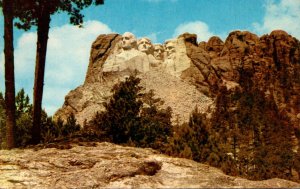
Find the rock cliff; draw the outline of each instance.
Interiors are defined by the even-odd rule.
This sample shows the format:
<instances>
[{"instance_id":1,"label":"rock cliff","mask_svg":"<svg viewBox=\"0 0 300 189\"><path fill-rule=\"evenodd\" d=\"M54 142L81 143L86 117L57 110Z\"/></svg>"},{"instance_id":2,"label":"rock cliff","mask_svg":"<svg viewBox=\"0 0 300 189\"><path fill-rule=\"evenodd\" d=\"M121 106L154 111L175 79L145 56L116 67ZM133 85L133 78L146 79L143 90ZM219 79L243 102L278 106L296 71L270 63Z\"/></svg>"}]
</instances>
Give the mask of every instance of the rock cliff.
<instances>
[{"instance_id":1,"label":"rock cliff","mask_svg":"<svg viewBox=\"0 0 300 189\"><path fill-rule=\"evenodd\" d=\"M155 95L165 101L165 106L170 106L173 110L173 118L182 122L187 121L189 113L197 106L204 112L208 111L213 106L214 98L221 86L226 86L230 91L240 86L241 78L246 76L240 73L247 73L254 86L256 86L266 94L274 96L279 109L290 118L292 124L296 127L300 127L300 41L285 32L277 30L260 37L247 31L234 31L230 33L224 42L217 36L212 37L206 42L197 42L196 34L183 34L174 39L167 40L163 45L153 45L150 40L145 38L137 40L132 33L127 32L122 35L116 34L100 35L92 45L86 78L83 85L73 90L66 96L64 105L56 112L55 117L60 117L64 119L73 112L79 123L83 124L85 120L89 121L95 112L103 110L102 102L106 101L111 94L110 90L113 85L136 70L142 81L141 85L147 90L154 89Z\"/></svg>"},{"instance_id":2,"label":"rock cliff","mask_svg":"<svg viewBox=\"0 0 300 189\"><path fill-rule=\"evenodd\" d=\"M204 164L197 163L191 160L179 158L174 158L160 154L153 150L120 146L109 143L93 143L77 142L77 144L58 144L51 146L57 148L46 148L36 146L35 149L26 149L0 150L0 184L1 188L134 188L229 188L299 188L300 184L280 179L273 179L261 181L252 181L240 178L228 176L217 169Z\"/></svg>"},{"instance_id":3,"label":"rock cliff","mask_svg":"<svg viewBox=\"0 0 300 189\"><path fill-rule=\"evenodd\" d=\"M136 40L133 34L127 32L122 36L118 34L100 35L92 45L88 70L84 84L73 90L66 96L64 106L56 112L55 117L62 117L64 120L73 112L79 124L84 125L85 121L89 121L97 111L103 111L104 108L102 104L110 98L112 86L118 82L123 80L128 76L136 72L141 79L141 85L146 91L153 90L157 98L161 98L164 102L163 107L171 106L173 113L173 120L182 123L188 121L190 112L197 106L200 111L206 112L213 103L212 99L197 89L197 87L185 80L181 79L183 72L192 66L190 58L187 56L184 38L172 39L165 43L166 49L161 49L161 51L151 44L150 40Z\"/></svg>"},{"instance_id":4,"label":"rock cliff","mask_svg":"<svg viewBox=\"0 0 300 189\"><path fill-rule=\"evenodd\" d=\"M269 35L264 35L260 37L247 31L232 31L223 43L218 37L213 37L207 42L202 42L197 46L195 35L187 34L180 35L185 39L187 50L187 55L191 58L192 62L198 69L190 67L194 70L185 75L183 79L187 79L200 88L206 86L210 96L218 92L218 88L223 84L229 88L235 88L241 84L241 77L246 77L240 73L247 73L248 79L252 81L254 86L265 92L265 94L274 96L277 105L280 110L290 118L291 124L296 127L300 127L300 94L300 41L283 31L279 30L275 30ZM202 77L198 76L202 73Z\"/></svg>"}]
</instances>

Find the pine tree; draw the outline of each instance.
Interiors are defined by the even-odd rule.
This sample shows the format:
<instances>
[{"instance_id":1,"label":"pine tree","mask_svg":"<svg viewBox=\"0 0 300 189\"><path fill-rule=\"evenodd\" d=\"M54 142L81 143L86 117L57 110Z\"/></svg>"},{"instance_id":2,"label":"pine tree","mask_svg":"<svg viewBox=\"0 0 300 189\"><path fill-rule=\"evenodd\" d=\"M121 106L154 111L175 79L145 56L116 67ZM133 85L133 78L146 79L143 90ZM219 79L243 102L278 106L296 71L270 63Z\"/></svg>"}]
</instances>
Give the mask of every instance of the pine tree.
<instances>
[{"instance_id":1,"label":"pine tree","mask_svg":"<svg viewBox=\"0 0 300 189\"><path fill-rule=\"evenodd\" d=\"M239 133L236 120L237 118L235 108L236 104L235 100L239 98L239 93L233 93L225 88L227 87L222 87L219 92L217 96L216 103L216 109L212 117L211 122L211 126L209 130L210 135L209 139L209 143L211 151L212 152L208 158L208 162L213 166L222 167L222 170L228 173L232 172L236 172L236 167L232 166L229 166L229 162L236 160L238 146L239 140Z\"/></svg>"},{"instance_id":2,"label":"pine tree","mask_svg":"<svg viewBox=\"0 0 300 189\"><path fill-rule=\"evenodd\" d=\"M103 4L105 0L63 0L65 1L57 0L0 0L0 6L2 6L5 19L5 44L9 46L5 46L6 68L7 109L8 121L7 119L8 128L7 136L9 141L8 146L13 148L13 140L14 116L14 95L14 77L13 70L14 72L13 53L13 34L12 30L13 26L13 18L19 18L15 24L20 29L28 30L33 26L37 26L37 40L35 73L34 82L33 105L33 116L32 139L32 144L36 144L40 142L41 136L41 128L42 102L44 79L45 65L47 48L49 29L50 27L51 15L61 12L67 12L70 17L70 23L81 27L83 22L83 15L81 10L93 4L98 5Z\"/></svg>"},{"instance_id":3,"label":"pine tree","mask_svg":"<svg viewBox=\"0 0 300 189\"><path fill-rule=\"evenodd\" d=\"M191 129L193 132L190 139L189 143L189 147L190 147L193 153L193 159L197 161L202 162L206 161L209 155L207 148L208 140L208 134L209 136L208 129L208 125L204 114L199 113L197 106L194 111L193 111L188 124Z\"/></svg>"},{"instance_id":4,"label":"pine tree","mask_svg":"<svg viewBox=\"0 0 300 189\"><path fill-rule=\"evenodd\" d=\"M29 113L31 114L32 109L32 105L30 104L30 100L28 95L26 95L24 90L23 88L17 93L16 98L16 118L21 117L19 116L23 113Z\"/></svg>"},{"instance_id":5,"label":"pine tree","mask_svg":"<svg viewBox=\"0 0 300 189\"><path fill-rule=\"evenodd\" d=\"M4 44L5 66L5 92L6 114L6 125L7 133L6 131L7 141L7 148L10 149L15 147L15 138L14 138L16 122L15 117L15 86L14 63L14 58L13 35L13 21L15 12L14 9L15 5L14 1L10 0L4 0L0 1L0 5L2 8L4 19Z\"/></svg>"},{"instance_id":6,"label":"pine tree","mask_svg":"<svg viewBox=\"0 0 300 189\"><path fill-rule=\"evenodd\" d=\"M209 140L210 136L207 119L205 114L201 114L196 107L193 111L190 116L189 122L181 125L176 125L173 130L174 132L173 136L169 140L170 145L166 152L167 154L180 157L189 158L199 162L207 162L211 153L210 145Z\"/></svg>"},{"instance_id":7,"label":"pine tree","mask_svg":"<svg viewBox=\"0 0 300 189\"><path fill-rule=\"evenodd\" d=\"M16 146L20 147L21 146L26 146L29 142L31 138L32 120L32 104L30 104L30 100L28 95L26 95L24 89L22 88L17 94L15 98L16 100L16 128L15 132L16 142Z\"/></svg>"},{"instance_id":8,"label":"pine tree","mask_svg":"<svg viewBox=\"0 0 300 189\"><path fill-rule=\"evenodd\" d=\"M292 139L293 131L287 117L280 113L272 95L265 97L265 93L257 87L253 86L252 87L245 87L243 92L238 101L237 111L238 113L238 123L240 139L240 144L241 144L238 155L238 165L241 175L251 179L266 179L276 177L284 178L287 179L291 177L292 163L294 158L294 154L292 151ZM250 85L246 83L246 86Z\"/></svg>"},{"instance_id":9,"label":"pine tree","mask_svg":"<svg viewBox=\"0 0 300 189\"><path fill-rule=\"evenodd\" d=\"M160 99L154 98L154 92L150 91L147 93L143 93L143 88L139 86L140 79L135 76L131 76L125 80L115 85L112 90L113 94L108 103L104 103L105 111L100 113L97 113L95 117L89 124L88 128L96 128L95 132L102 140L141 147L148 147L163 150L168 141L168 137L172 134L171 119L171 108L162 109L158 107L164 103ZM89 129L89 131L93 129Z\"/></svg>"},{"instance_id":10,"label":"pine tree","mask_svg":"<svg viewBox=\"0 0 300 189\"><path fill-rule=\"evenodd\" d=\"M131 131L131 138L134 143L138 146L143 147L151 147L151 148L163 150L162 148L164 148L169 136L171 135L172 128L171 121L171 115L172 111L170 107L163 109L158 107L164 103L160 98L154 98L155 95L153 90L150 91L142 95L143 108L141 108L140 119L140 124L136 127L132 127Z\"/></svg>"},{"instance_id":11,"label":"pine tree","mask_svg":"<svg viewBox=\"0 0 300 189\"><path fill-rule=\"evenodd\" d=\"M80 130L80 126L77 122L74 114L72 113L67 119L66 123L61 127L61 135L63 136L67 136Z\"/></svg>"},{"instance_id":12,"label":"pine tree","mask_svg":"<svg viewBox=\"0 0 300 189\"><path fill-rule=\"evenodd\" d=\"M139 117L140 109L142 106L142 102L139 98L141 94L140 93L141 88L142 87L138 86L140 79L133 76L128 77L130 78L126 78L125 82L121 82L121 83L114 86L112 90L113 95L109 102L104 104L105 109L106 111L102 113L96 115L95 119L93 121L93 125L98 125L98 129L102 131L102 136L108 137L112 142L117 143L125 143L129 140L130 136L130 129L131 127L135 128L138 127L140 119Z\"/></svg>"}]
</instances>

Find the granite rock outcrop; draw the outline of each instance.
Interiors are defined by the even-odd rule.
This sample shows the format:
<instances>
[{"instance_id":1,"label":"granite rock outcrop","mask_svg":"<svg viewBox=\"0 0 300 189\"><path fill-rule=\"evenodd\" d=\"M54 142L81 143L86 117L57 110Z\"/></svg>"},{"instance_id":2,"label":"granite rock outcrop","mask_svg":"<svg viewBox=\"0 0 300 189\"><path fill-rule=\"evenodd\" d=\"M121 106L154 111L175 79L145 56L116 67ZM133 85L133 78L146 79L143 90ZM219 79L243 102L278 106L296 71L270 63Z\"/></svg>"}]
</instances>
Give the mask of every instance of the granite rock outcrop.
<instances>
[{"instance_id":1,"label":"granite rock outcrop","mask_svg":"<svg viewBox=\"0 0 300 189\"><path fill-rule=\"evenodd\" d=\"M48 144L47 148L36 146L35 149L24 149L0 150L0 184L1 188L299 188L300 184L298 183L276 178L262 181L252 181L245 179L226 175L216 168L203 164L197 163L191 160L180 158L173 158L159 153L151 149L147 149L128 147L124 147L109 143L96 143L76 142L77 144L72 143L62 144Z\"/></svg>"},{"instance_id":2,"label":"granite rock outcrop","mask_svg":"<svg viewBox=\"0 0 300 189\"><path fill-rule=\"evenodd\" d=\"M70 114L74 114L79 124L83 125L93 117L96 112L104 110L103 103L108 100L111 94L111 89L117 82L122 81L131 74L137 74L141 79L141 85L146 91L153 90L157 98L161 98L164 102L163 107L171 106L173 114L173 121L180 123L188 121L191 112L196 106L201 112L206 112L213 103L212 99L204 94L187 81L181 79L181 75L192 66L190 58L187 56L184 38L180 38L169 40L163 45L153 45L149 39L145 38L137 40L133 34L126 32L122 36L118 34L100 35L92 45L88 70L84 84L71 91L65 98L65 102L62 108L57 111L55 115L56 118L60 117L65 121Z\"/></svg>"},{"instance_id":3,"label":"granite rock outcrop","mask_svg":"<svg viewBox=\"0 0 300 189\"><path fill-rule=\"evenodd\" d=\"M189 71L182 75L182 78L189 81L199 88L203 92L209 96L217 95L219 87L224 85L229 89L234 89L241 86L241 77L249 77L243 78L252 82L253 86L264 92L266 96L273 96L280 111L289 117L294 127L300 127L300 121L297 117L300 112L300 58L300 41L285 32L286 31L276 30L268 34L264 35L260 37L247 31L232 31L223 43L218 37L213 37L207 42L201 42L197 44L195 35L191 34L185 34L181 35L185 40L187 50L187 54L195 68L191 67Z\"/></svg>"},{"instance_id":4,"label":"granite rock outcrop","mask_svg":"<svg viewBox=\"0 0 300 189\"><path fill-rule=\"evenodd\" d=\"M129 59L115 60L129 49L123 47L126 43L126 35L112 34L100 35L92 45L89 64L84 84L69 93L66 97L64 105L56 112L55 116L65 118L73 112L79 123L83 124L85 120L89 121L95 112L103 110L102 102L106 101L111 94L109 89L116 83L138 70L138 77L142 78L141 85L147 90L154 89L154 93L163 100L173 109L173 117L179 116L181 122L187 121L189 113L197 106L204 112L212 109L214 99L221 87L226 86L228 90L234 90L241 87L241 77L246 77L241 73L247 73L248 79L252 81L254 86L265 92L266 96L271 95L273 96L280 111L287 115L294 127L300 127L300 44L299 40L279 29L260 37L247 31L234 31L230 33L224 42L217 36L212 37L206 42L197 43L197 35L186 33L179 36L175 39L168 40L162 45L153 45L149 39L136 39L132 33L133 41L130 48L135 52L128 55ZM137 65L144 61L142 69ZM141 48L137 47L140 41Z\"/></svg>"}]
</instances>

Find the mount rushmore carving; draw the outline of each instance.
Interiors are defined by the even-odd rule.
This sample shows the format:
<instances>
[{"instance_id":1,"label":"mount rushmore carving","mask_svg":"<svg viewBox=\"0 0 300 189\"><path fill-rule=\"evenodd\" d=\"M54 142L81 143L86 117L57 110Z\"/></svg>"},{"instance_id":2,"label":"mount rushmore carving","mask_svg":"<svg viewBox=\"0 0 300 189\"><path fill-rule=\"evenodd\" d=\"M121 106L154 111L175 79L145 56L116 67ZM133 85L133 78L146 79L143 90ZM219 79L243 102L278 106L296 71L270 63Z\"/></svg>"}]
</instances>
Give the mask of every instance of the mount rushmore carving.
<instances>
[{"instance_id":1,"label":"mount rushmore carving","mask_svg":"<svg viewBox=\"0 0 300 189\"><path fill-rule=\"evenodd\" d=\"M225 87L230 90L240 89L241 75L241 70L248 74L247 78L265 94L274 96L277 105L290 119L292 125L300 125L300 99L299 95L300 87L300 41L282 30L276 30L260 37L247 31L234 31L230 33L224 42L218 36L213 36L206 42L197 43L197 35L186 33L173 39L167 40L162 44L152 44L151 40L147 38L137 39L132 33L126 32L122 35L118 34L100 34L91 46L89 64L84 84L71 91L65 98L64 105L56 112L55 117L61 117L65 120L72 112L80 124L90 120L97 111L104 111L103 104L110 97L112 86L130 74L137 71L141 81L141 85L147 90L154 90L155 94L165 102L164 106L170 106L173 111L173 118L182 122L188 121L190 113L196 106L203 112L207 112L219 92L221 87Z\"/></svg>"},{"instance_id":2,"label":"mount rushmore carving","mask_svg":"<svg viewBox=\"0 0 300 189\"><path fill-rule=\"evenodd\" d=\"M109 55L105 62L104 61L102 72L111 72L122 71L128 69L132 71L136 70L139 72L143 73L147 72L152 69L164 70L165 72L178 77L181 73L191 65L189 58L187 57L183 39L174 39L166 41L163 45L161 44L152 44L151 40L145 37L141 38L137 40L133 34L129 32L125 32L120 40L113 50L113 53Z\"/></svg>"}]
</instances>

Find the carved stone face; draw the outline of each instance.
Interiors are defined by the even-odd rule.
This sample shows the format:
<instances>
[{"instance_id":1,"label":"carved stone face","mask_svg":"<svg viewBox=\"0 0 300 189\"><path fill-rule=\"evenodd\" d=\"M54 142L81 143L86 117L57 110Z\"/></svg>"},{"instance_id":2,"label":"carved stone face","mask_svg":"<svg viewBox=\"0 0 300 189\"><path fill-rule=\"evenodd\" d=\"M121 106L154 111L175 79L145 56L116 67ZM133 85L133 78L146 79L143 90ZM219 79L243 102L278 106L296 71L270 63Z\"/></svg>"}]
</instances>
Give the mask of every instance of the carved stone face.
<instances>
[{"instance_id":1,"label":"carved stone face","mask_svg":"<svg viewBox=\"0 0 300 189\"><path fill-rule=\"evenodd\" d=\"M150 54L151 49L152 45L150 40L147 38L141 38L138 42L138 50L147 54Z\"/></svg>"},{"instance_id":2,"label":"carved stone face","mask_svg":"<svg viewBox=\"0 0 300 189\"><path fill-rule=\"evenodd\" d=\"M175 54L176 50L175 51L175 46L174 42L170 41L171 42L167 42L165 48L165 50L167 54L167 58L169 59L173 59L175 58Z\"/></svg>"},{"instance_id":3,"label":"carved stone face","mask_svg":"<svg viewBox=\"0 0 300 189\"><path fill-rule=\"evenodd\" d=\"M125 32L122 36L122 48L125 50L129 50L133 48L134 48L135 42L136 44L136 39L134 35L133 34L129 32Z\"/></svg>"},{"instance_id":4,"label":"carved stone face","mask_svg":"<svg viewBox=\"0 0 300 189\"><path fill-rule=\"evenodd\" d=\"M162 45L158 44L156 45L154 45L154 55L155 59L159 60L163 60L163 55L164 49Z\"/></svg>"}]
</instances>

